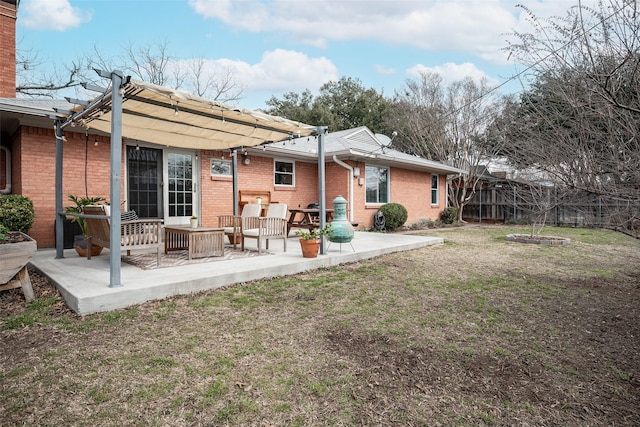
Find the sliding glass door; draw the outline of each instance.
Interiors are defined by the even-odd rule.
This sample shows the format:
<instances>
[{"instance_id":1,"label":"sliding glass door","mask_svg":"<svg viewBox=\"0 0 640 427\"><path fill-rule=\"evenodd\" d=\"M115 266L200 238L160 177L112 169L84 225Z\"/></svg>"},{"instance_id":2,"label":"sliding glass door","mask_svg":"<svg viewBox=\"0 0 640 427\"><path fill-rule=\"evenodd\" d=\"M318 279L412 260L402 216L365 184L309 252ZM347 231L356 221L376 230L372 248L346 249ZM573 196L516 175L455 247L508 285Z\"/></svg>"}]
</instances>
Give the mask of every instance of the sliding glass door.
<instances>
[{"instance_id":1,"label":"sliding glass door","mask_svg":"<svg viewBox=\"0 0 640 427\"><path fill-rule=\"evenodd\" d=\"M127 199L128 209L133 209L140 218L163 218L162 188L163 154L162 150L150 148L134 146L127 146L127 186L128 192Z\"/></svg>"}]
</instances>

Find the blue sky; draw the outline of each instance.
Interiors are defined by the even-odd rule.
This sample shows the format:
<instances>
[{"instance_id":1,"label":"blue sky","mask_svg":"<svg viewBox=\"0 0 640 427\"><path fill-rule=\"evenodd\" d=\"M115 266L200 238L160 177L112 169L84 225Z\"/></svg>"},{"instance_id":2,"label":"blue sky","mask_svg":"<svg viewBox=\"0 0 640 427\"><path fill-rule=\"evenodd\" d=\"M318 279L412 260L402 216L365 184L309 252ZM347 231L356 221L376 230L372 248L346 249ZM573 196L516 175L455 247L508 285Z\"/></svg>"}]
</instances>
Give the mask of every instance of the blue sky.
<instances>
[{"instance_id":1,"label":"blue sky","mask_svg":"<svg viewBox=\"0 0 640 427\"><path fill-rule=\"evenodd\" d=\"M523 67L507 60L507 32L531 30L518 4L523 4L538 16L563 16L578 0L255 0L21 0L18 11L17 32L18 50L37 52L45 67L55 64L59 67L96 48L106 56L118 55L129 44L140 46L167 40L170 55L182 62L201 57L211 70L231 70L236 81L244 87L242 99L236 103L245 108L263 108L270 97L310 89L315 95L321 85L345 76L359 79L365 87L375 89L389 96L403 87L408 79L415 79L420 71L438 71L450 82L468 76L475 78L487 77L494 85L503 83ZM519 82L505 85L503 91L520 91Z\"/></svg>"}]
</instances>

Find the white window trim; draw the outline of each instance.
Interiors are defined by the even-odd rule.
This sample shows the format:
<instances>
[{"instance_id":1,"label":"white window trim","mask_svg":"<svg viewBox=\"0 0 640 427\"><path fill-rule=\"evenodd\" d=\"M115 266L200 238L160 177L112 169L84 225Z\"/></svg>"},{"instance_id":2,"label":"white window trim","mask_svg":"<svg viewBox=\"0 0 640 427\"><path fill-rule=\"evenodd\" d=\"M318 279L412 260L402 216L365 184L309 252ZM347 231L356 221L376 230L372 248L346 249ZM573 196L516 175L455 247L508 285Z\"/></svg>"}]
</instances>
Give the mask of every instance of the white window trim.
<instances>
[{"instance_id":1,"label":"white window trim","mask_svg":"<svg viewBox=\"0 0 640 427\"><path fill-rule=\"evenodd\" d=\"M365 202L365 206L380 206L391 202L391 167L372 164L365 164L364 170L365 172L365 180L364 191L365 193L364 198ZM366 183L366 171L367 167L374 167L380 169L387 169L387 189L388 201L384 202L368 202L367 197L366 190L367 192Z\"/></svg>"},{"instance_id":2,"label":"white window trim","mask_svg":"<svg viewBox=\"0 0 640 427\"><path fill-rule=\"evenodd\" d=\"M438 174L434 174L432 173L430 197L431 205L434 206L438 206L439 204L440 186L441 188L440 181L440 175ZM436 177L436 181L437 187L435 188L436 194L436 203L433 203L433 190L434 192L433 183L433 178Z\"/></svg>"},{"instance_id":3,"label":"white window trim","mask_svg":"<svg viewBox=\"0 0 640 427\"><path fill-rule=\"evenodd\" d=\"M273 165L273 178L274 186L290 188L295 187L296 179L296 163L294 160L274 158ZM291 171L292 179L292 184L280 184L276 183L276 162L288 163L292 164L292 173ZM277 173L282 173L281 171ZM284 174L289 174L285 172Z\"/></svg>"}]
</instances>

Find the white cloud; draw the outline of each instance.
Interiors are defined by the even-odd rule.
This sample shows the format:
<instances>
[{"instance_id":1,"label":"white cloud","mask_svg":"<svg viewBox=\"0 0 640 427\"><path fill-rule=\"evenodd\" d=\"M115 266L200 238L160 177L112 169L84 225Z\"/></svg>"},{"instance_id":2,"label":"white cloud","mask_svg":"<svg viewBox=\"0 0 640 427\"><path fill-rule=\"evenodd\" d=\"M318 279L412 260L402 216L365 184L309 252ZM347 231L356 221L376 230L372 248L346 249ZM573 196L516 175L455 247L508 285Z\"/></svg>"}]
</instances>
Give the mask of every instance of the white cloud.
<instances>
[{"instance_id":1,"label":"white cloud","mask_svg":"<svg viewBox=\"0 0 640 427\"><path fill-rule=\"evenodd\" d=\"M396 69L394 68L379 64L375 66L375 69L376 73L384 75L391 75L396 74Z\"/></svg>"},{"instance_id":2,"label":"white cloud","mask_svg":"<svg viewBox=\"0 0 640 427\"><path fill-rule=\"evenodd\" d=\"M467 77L469 77L475 81L479 81L486 78L490 86L499 85L498 81L490 77L483 71L471 63L456 64L451 62L433 67L429 67L419 64L407 70L407 75L414 78L418 77L423 73L436 73L443 77L445 84L450 84L454 82L462 80Z\"/></svg>"},{"instance_id":3,"label":"white cloud","mask_svg":"<svg viewBox=\"0 0 640 427\"><path fill-rule=\"evenodd\" d=\"M47 30L64 31L68 29L77 27L83 23L91 20L91 14L80 9L72 7L68 0L24 0L20 5L19 13L20 17L19 22L27 28L37 30Z\"/></svg>"},{"instance_id":4,"label":"white cloud","mask_svg":"<svg viewBox=\"0 0 640 427\"><path fill-rule=\"evenodd\" d=\"M375 0L367 1L275 0L267 2L260 0L249 0L238 2L227 0L190 0L191 8L206 18L215 19L240 30L255 32L277 32L286 34L293 40L318 47L326 47L330 41L374 40L391 45L410 46L429 51L470 53L496 63L505 63L507 54L501 50L506 46L507 34L516 29L530 29L522 11L516 4L524 2L534 13L544 16L565 14L566 10L574 4L574 0Z\"/></svg>"},{"instance_id":5,"label":"white cloud","mask_svg":"<svg viewBox=\"0 0 640 427\"><path fill-rule=\"evenodd\" d=\"M268 51L263 54L260 63L250 64L244 61L225 59L209 60L205 61L207 73L214 74L222 72L231 71L238 83L245 87L247 92L271 91L275 92L286 91L298 92L307 89L314 91L326 82L338 80L338 72L336 67L331 61L324 57L312 58L303 53L287 50L277 49L272 51Z\"/></svg>"}]
</instances>

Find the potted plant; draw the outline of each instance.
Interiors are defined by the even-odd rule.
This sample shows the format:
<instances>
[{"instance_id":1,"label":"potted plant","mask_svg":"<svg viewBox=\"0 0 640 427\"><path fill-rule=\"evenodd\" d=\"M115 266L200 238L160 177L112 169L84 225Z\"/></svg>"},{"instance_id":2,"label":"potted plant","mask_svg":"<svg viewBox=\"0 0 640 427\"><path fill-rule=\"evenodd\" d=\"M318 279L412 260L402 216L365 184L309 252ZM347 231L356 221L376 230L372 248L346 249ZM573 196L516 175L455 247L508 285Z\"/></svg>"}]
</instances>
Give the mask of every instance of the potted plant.
<instances>
[{"instance_id":1,"label":"potted plant","mask_svg":"<svg viewBox=\"0 0 640 427\"><path fill-rule=\"evenodd\" d=\"M296 230L295 234L300 238L299 241L301 246L303 257L308 258L313 258L317 257L322 240L321 237L329 235L331 232L331 225L330 223L321 228L315 228L310 230L302 229Z\"/></svg>"},{"instance_id":2,"label":"potted plant","mask_svg":"<svg viewBox=\"0 0 640 427\"><path fill-rule=\"evenodd\" d=\"M82 214L84 206L99 204L106 201L106 199L102 197L80 197L73 195L68 195L68 200L74 205L65 207L65 212L70 213ZM79 255L85 257L87 256L87 233L86 222L84 218L74 216L71 221L77 223L79 226L82 234L80 235L74 236L74 248ZM92 257L100 254L103 248L97 245L92 245L91 252Z\"/></svg>"},{"instance_id":3,"label":"potted plant","mask_svg":"<svg viewBox=\"0 0 640 427\"><path fill-rule=\"evenodd\" d=\"M190 222L191 228L197 228L198 226L198 218L196 215L192 215L190 219Z\"/></svg>"}]
</instances>

